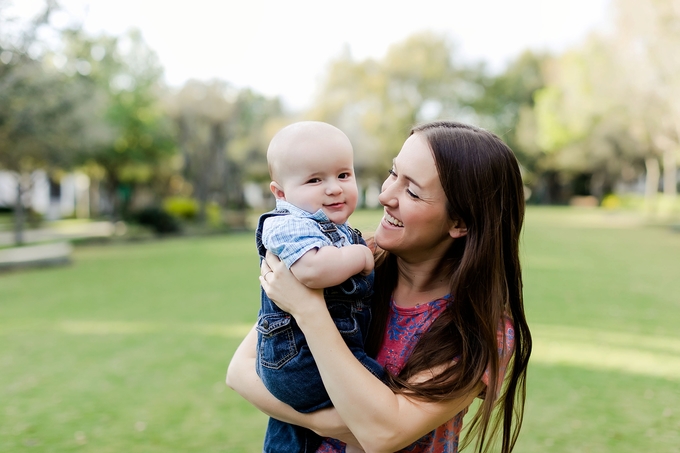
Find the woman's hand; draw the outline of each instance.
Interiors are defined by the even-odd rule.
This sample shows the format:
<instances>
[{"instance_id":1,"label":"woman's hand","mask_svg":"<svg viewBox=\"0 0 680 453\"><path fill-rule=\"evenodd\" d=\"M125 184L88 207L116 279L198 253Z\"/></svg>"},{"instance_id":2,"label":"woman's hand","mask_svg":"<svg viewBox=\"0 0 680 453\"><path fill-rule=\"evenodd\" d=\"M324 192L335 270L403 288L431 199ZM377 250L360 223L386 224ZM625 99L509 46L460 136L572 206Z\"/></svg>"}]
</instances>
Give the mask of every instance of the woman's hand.
<instances>
[{"instance_id":1,"label":"woman's hand","mask_svg":"<svg viewBox=\"0 0 680 453\"><path fill-rule=\"evenodd\" d=\"M322 289L311 289L300 283L284 263L280 261L278 257L268 251L261 265L261 276L259 277L262 287L269 297L280 308L296 317L305 313L322 309L326 310Z\"/></svg>"}]
</instances>

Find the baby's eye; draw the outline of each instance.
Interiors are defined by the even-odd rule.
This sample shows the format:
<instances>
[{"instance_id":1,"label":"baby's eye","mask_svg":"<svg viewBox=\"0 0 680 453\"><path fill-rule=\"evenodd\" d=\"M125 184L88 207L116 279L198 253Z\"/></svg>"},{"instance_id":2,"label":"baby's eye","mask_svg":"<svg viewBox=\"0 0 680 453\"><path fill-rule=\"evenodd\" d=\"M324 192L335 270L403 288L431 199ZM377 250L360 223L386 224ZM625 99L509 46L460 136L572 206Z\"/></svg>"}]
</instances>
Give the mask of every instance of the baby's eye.
<instances>
[{"instance_id":1,"label":"baby's eye","mask_svg":"<svg viewBox=\"0 0 680 453\"><path fill-rule=\"evenodd\" d=\"M339 174L338 177L340 179L346 179L350 177L351 176L350 173L346 172Z\"/></svg>"},{"instance_id":2,"label":"baby's eye","mask_svg":"<svg viewBox=\"0 0 680 453\"><path fill-rule=\"evenodd\" d=\"M317 183L321 181L319 178L312 178L307 181L308 185L309 184Z\"/></svg>"},{"instance_id":3,"label":"baby's eye","mask_svg":"<svg viewBox=\"0 0 680 453\"><path fill-rule=\"evenodd\" d=\"M395 171L393 170L395 169L390 169L388 172L390 176L398 177L397 176L397 175Z\"/></svg>"}]
</instances>

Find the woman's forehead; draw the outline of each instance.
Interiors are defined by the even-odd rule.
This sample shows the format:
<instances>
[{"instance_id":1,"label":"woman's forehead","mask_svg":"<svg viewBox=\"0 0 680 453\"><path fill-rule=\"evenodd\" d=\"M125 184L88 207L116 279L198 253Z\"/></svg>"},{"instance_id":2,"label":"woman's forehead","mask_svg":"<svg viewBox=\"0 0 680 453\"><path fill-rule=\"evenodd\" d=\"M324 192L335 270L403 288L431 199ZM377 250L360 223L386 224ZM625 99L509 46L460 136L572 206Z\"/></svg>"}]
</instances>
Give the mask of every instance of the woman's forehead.
<instances>
[{"instance_id":1,"label":"woman's forehead","mask_svg":"<svg viewBox=\"0 0 680 453\"><path fill-rule=\"evenodd\" d=\"M399 174L419 185L430 183L434 180L438 181L438 176L433 154L427 140L422 135L414 134L407 139L398 155L393 159L393 165Z\"/></svg>"}]
</instances>

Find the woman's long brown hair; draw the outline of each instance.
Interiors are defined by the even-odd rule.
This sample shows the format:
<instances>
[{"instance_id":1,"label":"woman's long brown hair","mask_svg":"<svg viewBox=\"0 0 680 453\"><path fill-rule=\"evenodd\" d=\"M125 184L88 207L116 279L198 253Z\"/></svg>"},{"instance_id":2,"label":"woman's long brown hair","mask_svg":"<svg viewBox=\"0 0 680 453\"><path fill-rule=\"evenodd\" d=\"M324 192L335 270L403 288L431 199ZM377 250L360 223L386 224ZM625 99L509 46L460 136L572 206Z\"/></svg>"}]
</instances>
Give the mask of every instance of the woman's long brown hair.
<instances>
[{"instance_id":1,"label":"woman's long brown hair","mask_svg":"<svg viewBox=\"0 0 680 453\"><path fill-rule=\"evenodd\" d=\"M442 269L450 269L450 300L445 310L420 339L398 376L389 376L390 383L395 390L425 401L440 401L459 397L474 390L488 367L490 374L484 400L470 423L464 445L476 439L477 452L488 451L500 432L502 453L510 453L516 442L522 422L525 397L527 367L532 345L531 337L524 313L521 270L519 258L519 243L525 208L523 185L518 163L512 151L495 135L482 129L460 123L440 121L415 127L410 134L420 134L426 138L433 153L441 184L447 197L447 208L451 220L462 220L467 228L467 235L455 241L440 264ZM376 356L385 332L391 297L397 282L397 258L387 252L379 250L376 257L376 300L373 321L367 345L368 354ZM507 368L503 386L498 389L499 359L497 332L506 315L511 318L514 329L514 351ZM415 384L407 380L420 372L443 365L446 370L429 380Z\"/></svg>"}]
</instances>

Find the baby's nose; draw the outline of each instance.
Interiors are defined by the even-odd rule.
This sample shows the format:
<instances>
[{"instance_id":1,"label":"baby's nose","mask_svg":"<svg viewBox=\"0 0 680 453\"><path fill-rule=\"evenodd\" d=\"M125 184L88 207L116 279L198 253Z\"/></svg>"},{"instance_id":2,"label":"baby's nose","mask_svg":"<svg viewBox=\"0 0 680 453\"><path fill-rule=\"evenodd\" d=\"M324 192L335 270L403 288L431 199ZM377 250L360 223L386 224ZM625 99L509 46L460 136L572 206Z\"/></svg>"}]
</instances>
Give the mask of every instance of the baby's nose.
<instances>
[{"instance_id":1,"label":"baby's nose","mask_svg":"<svg viewBox=\"0 0 680 453\"><path fill-rule=\"evenodd\" d=\"M331 183L327 186L326 191L329 194L333 194L340 193L342 190L341 186L339 184L335 183Z\"/></svg>"}]
</instances>

